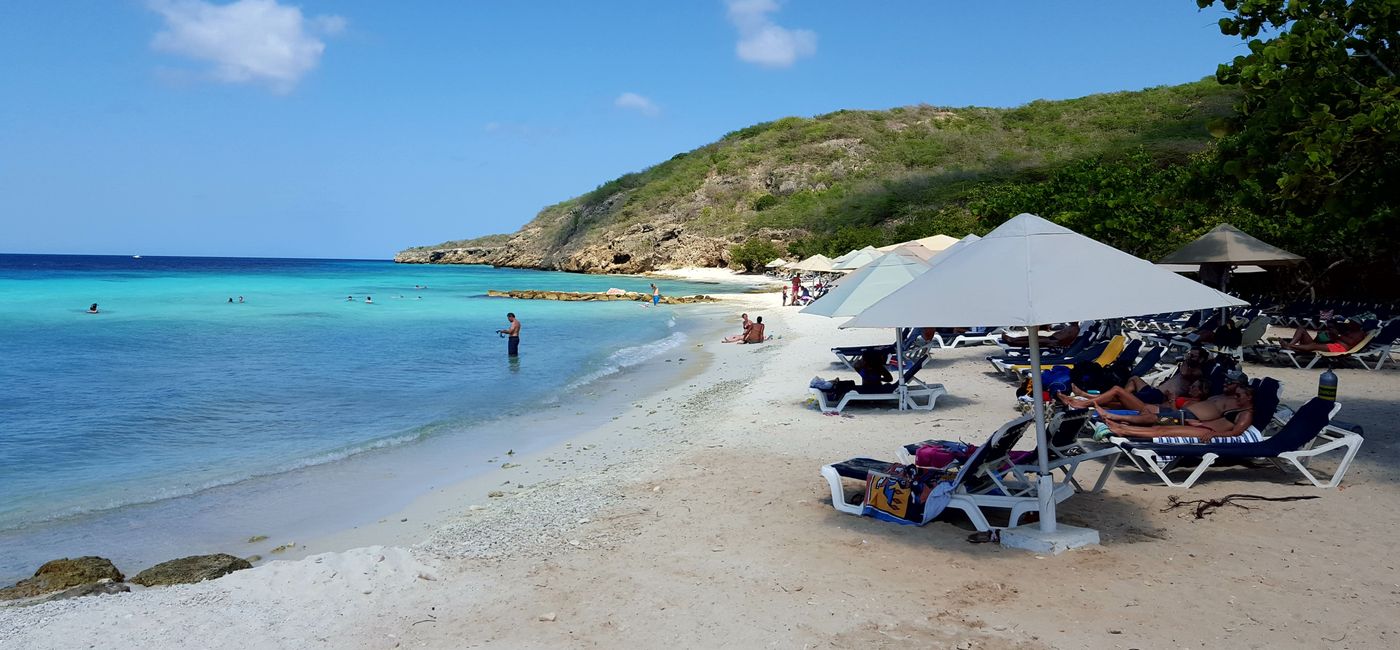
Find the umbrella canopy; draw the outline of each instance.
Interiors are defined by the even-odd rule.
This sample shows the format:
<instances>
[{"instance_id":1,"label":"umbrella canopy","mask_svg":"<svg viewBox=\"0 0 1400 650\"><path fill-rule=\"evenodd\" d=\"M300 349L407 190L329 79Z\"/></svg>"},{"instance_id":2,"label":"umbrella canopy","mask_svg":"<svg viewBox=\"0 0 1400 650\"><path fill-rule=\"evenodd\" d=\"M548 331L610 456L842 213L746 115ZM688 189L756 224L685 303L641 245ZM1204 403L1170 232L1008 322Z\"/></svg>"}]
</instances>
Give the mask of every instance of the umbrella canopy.
<instances>
[{"instance_id":1,"label":"umbrella canopy","mask_svg":"<svg viewBox=\"0 0 1400 650\"><path fill-rule=\"evenodd\" d=\"M777 268L785 266L787 263L787 261L781 258L777 258L766 264L766 268Z\"/></svg>"},{"instance_id":2,"label":"umbrella canopy","mask_svg":"<svg viewBox=\"0 0 1400 650\"><path fill-rule=\"evenodd\" d=\"M974 234L969 234L954 244L938 252L935 252L933 256L929 261L931 266L935 266L941 263L957 252L977 241L982 238Z\"/></svg>"},{"instance_id":3,"label":"umbrella canopy","mask_svg":"<svg viewBox=\"0 0 1400 650\"><path fill-rule=\"evenodd\" d=\"M817 272L832 272L832 260L824 255L817 254L792 264L787 267L797 270L801 270Z\"/></svg>"},{"instance_id":4,"label":"umbrella canopy","mask_svg":"<svg viewBox=\"0 0 1400 650\"><path fill-rule=\"evenodd\" d=\"M928 261L934 257L940 254L940 252L931 250L919 244L910 242L911 243L903 243L877 249L879 251L887 253L896 253L916 257L924 261Z\"/></svg>"},{"instance_id":5,"label":"umbrella canopy","mask_svg":"<svg viewBox=\"0 0 1400 650\"><path fill-rule=\"evenodd\" d=\"M914 240L913 243L917 243L933 251L940 251L945 249L960 241L959 239L941 234Z\"/></svg>"},{"instance_id":6,"label":"umbrella canopy","mask_svg":"<svg viewBox=\"0 0 1400 650\"><path fill-rule=\"evenodd\" d=\"M857 269L873 261L882 254L871 246L848 255L846 259L833 261L833 270L840 270L849 271Z\"/></svg>"},{"instance_id":7,"label":"umbrella canopy","mask_svg":"<svg viewBox=\"0 0 1400 650\"><path fill-rule=\"evenodd\" d=\"M802 309L800 312L830 317L844 317L855 316L875 302L901 287L929 269L929 265L915 256L898 253L886 253L868 264L835 282L832 289L820 298Z\"/></svg>"},{"instance_id":8,"label":"umbrella canopy","mask_svg":"<svg viewBox=\"0 0 1400 650\"><path fill-rule=\"evenodd\" d=\"M1189 273L1194 274L1199 272L1201 267L1199 265L1185 264L1168 264L1158 263L1157 267L1176 273ZM1237 274L1245 274L1260 273L1267 272L1265 268L1254 265L1244 265L1233 268L1232 273Z\"/></svg>"},{"instance_id":9,"label":"umbrella canopy","mask_svg":"<svg viewBox=\"0 0 1400 650\"><path fill-rule=\"evenodd\" d=\"M1261 241L1228 224L1222 224L1158 262L1166 264L1207 264L1254 265L1258 266L1292 264L1302 261L1302 257Z\"/></svg>"},{"instance_id":10,"label":"umbrella canopy","mask_svg":"<svg viewBox=\"0 0 1400 650\"><path fill-rule=\"evenodd\" d=\"M1246 303L1033 215L1021 214L979 240L934 258L930 263L936 273L924 275L874 305L841 327L894 327L905 326L952 327L995 325L1033 326L1064 322L1242 305ZM1087 292L1077 282L1110 278L1114 281Z\"/></svg>"},{"instance_id":11,"label":"umbrella canopy","mask_svg":"<svg viewBox=\"0 0 1400 650\"><path fill-rule=\"evenodd\" d=\"M898 327L902 326L951 327L993 325L1020 325L1033 328L1052 323L1242 305L1247 303L1030 214L1020 214L982 238L932 260L930 269L879 301L840 327ZM1040 527L1045 534L1056 531L1053 494L1054 483L1049 471L1043 402L1034 400L1039 468ZM1039 340L1032 335L1030 349L1034 395L1041 395ZM1111 279L1086 292L1081 282L1095 279Z\"/></svg>"}]
</instances>

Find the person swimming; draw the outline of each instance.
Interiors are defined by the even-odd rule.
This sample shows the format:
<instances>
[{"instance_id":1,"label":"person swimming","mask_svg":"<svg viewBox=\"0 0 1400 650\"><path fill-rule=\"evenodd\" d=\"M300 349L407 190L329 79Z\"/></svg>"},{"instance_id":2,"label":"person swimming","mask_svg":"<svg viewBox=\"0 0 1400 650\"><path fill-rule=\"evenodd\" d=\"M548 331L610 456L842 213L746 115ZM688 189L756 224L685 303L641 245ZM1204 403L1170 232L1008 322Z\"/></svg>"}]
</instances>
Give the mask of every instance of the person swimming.
<instances>
[{"instance_id":1,"label":"person swimming","mask_svg":"<svg viewBox=\"0 0 1400 650\"><path fill-rule=\"evenodd\" d=\"M373 304L373 301L371 296L366 296L365 301L363 301L367 304Z\"/></svg>"},{"instance_id":2,"label":"person swimming","mask_svg":"<svg viewBox=\"0 0 1400 650\"><path fill-rule=\"evenodd\" d=\"M95 314L99 313L98 304L93 302L87 311L87 313Z\"/></svg>"},{"instance_id":3,"label":"person swimming","mask_svg":"<svg viewBox=\"0 0 1400 650\"><path fill-rule=\"evenodd\" d=\"M355 301L353 295L348 295L346 301L351 302Z\"/></svg>"}]
</instances>

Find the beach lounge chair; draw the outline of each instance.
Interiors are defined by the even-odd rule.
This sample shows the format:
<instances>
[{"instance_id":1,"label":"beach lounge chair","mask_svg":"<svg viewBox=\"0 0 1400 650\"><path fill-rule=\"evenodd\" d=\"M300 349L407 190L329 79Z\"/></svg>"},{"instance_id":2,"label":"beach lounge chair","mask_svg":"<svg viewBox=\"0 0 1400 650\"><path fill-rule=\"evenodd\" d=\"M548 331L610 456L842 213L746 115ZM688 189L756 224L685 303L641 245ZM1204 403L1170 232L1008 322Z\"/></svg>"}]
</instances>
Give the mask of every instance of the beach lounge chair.
<instances>
[{"instance_id":1,"label":"beach lounge chair","mask_svg":"<svg viewBox=\"0 0 1400 650\"><path fill-rule=\"evenodd\" d=\"M980 328L980 330L974 330L950 336L945 338L941 333L935 333L930 343L944 349L955 348L961 345L979 345L987 343L997 343L1000 339L1002 328Z\"/></svg>"},{"instance_id":2,"label":"beach lounge chair","mask_svg":"<svg viewBox=\"0 0 1400 650\"><path fill-rule=\"evenodd\" d=\"M922 410L933 410L939 396L946 394L946 390L942 384L929 384L920 380L915 376L927 359L927 355L922 355L914 360L904 374L904 387L896 383L887 385L882 392L861 392L857 390L848 391L832 404L829 400L825 391L815 388L810 389L821 411L827 413L841 413L851 402L864 401L894 401L901 409Z\"/></svg>"},{"instance_id":3,"label":"beach lounge chair","mask_svg":"<svg viewBox=\"0 0 1400 650\"><path fill-rule=\"evenodd\" d=\"M1159 443L1132 441L1112 436L1110 441L1124 451L1121 458L1127 458L1141 470L1153 473L1170 487L1190 488L1217 459L1238 460L1261 458L1270 460L1282 470L1286 461L1298 470L1314 485L1320 488L1330 488L1338 485L1364 441L1358 433L1328 427L1331 416L1340 408L1340 404L1314 397L1297 411L1275 435L1255 442L1231 443ZM1338 449L1345 449L1342 459L1329 480L1323 483L1307 466L1307 459ZM1173 482L1167 473L1193 461L1199 462L1182 482ZM1313 444L1320 438L1324 441L1321 445Z\"/></svg>"},{"instance_id":4,"label":"beach lounge chair","mask_svg":"<svg viewBox=\"0 0 1400 650\"><path fill-rule=\"evenodd\" d=\"M1060 365L1073 369L1076 364L1086 361L1092 361L1103 367L1107 367L1115 361L1127 346L1127 337L1123 335L1117 335L1108 341L1092 346L1073 358L1047 358L1042 355L1041 364L1042 368ZM1032 368L1027 358L1024 363L1014 364L1006 364L1006 371L1014 378L1021 378L1029 375Z\"/></svg>"},{"instance_id":5,"label":"beach lounge chair","mask_svg":"<svg viewBox=\"0 0 1400 650\"><path fill-rule=\"evenodd\" d=\"M885 356L895 354L897 350L896 345L892 343L876 345L834 347L830 349L846 367L855 372L855 362L861 358L865 353L872 351ZM926 352L917 343L918 335L917 330L911 328L900 332L903 339L903 348L906 355L922 351Z\"/></svg>"},{"instance_id":6,"label":"beach lounge chair","mask_svg":"<svg viewBox=\"0 0 1400 650\"><path fill-rule=\"evenodd\" d=\"M1301 361L1299 355L1306 356L1310 351L1296 351L1281 346L1271 351L1275 354L1285 357L1300 369L1312 369L1321 359L1345 359L1366 349L1379 332L1374 329L1354 346L1346 351L1336 352L1311 351L1312 357L1305 366Z\"/></svg>"},{"instance_id":7,"label":"beach lounge chair","mask_svg":"<svg viewBox=\"0 0 1400 650\"><path fill-rule=\"evenodd\" d=\"M1392 354L1395 345L1400 336L1400 319L1393 319L1383 326L1364 349L1351 355L1350 358L1358 362L1364 368L1370 370L1379 370L1387 360L1392 360ZM1375 365L1367 365L1369 360Z\"/></svg>"},{"instance_id":8,"label":"beach lounge chair","mask_svg":"<svg viewBox=\"0 0 1400 650\"><path fill-rule=\"evenodd\" d=\"M1039 501L1034 483L1027 485L1006 476L1000 468L1009 466L1007 456L1028 428L1033 426L1032 416L1026 415L1009 422L996 431L986 443L976 449L942 495L948 501L943 508L926 509L921 524L930 521L947 508L956 508L965 512L978 531L993 530L984 509L1009 509L1008 526L1015 526L1026 513L1039 511ZM875 515L866 504L846 502L842 479L866 482L873 472L882 472L894 463L866 458L856 458L825 466L820 470L830 486L833 507L842 512L858 515ZM1057 504L1075 492L1067 482L1054 487L1054 498Z\"/></svg>"},{"instance_id":9,"label":"beach lounge chair","mask_svg":"<svg viewBox=\"0 0 1400 650\"><path fill-rule=\"evenodd\" d=\"M1053 413L1047 425L1049 471L1063 471L1064 481L1071 484L1077 492L1086 492L1075 477L1079 465L1088 460L1102 459L1106 460L1121 453L1117 446L1103 445L1090 449L1088 441L1079 441L1079 435L1093 412L1087 409L1060 410ZM1020 483L1033 483L1029 475L1039 473L1037 450L1008 453L1009 463L1002 469L1012 472ZM919 448L938 442L932 439L902 446L897 452L900 462L912 464ZM1101 491L1117 462L1110 462L1105 465L1093 488L1087 491L1092 493Z\"/></svg>"}]
</instances>

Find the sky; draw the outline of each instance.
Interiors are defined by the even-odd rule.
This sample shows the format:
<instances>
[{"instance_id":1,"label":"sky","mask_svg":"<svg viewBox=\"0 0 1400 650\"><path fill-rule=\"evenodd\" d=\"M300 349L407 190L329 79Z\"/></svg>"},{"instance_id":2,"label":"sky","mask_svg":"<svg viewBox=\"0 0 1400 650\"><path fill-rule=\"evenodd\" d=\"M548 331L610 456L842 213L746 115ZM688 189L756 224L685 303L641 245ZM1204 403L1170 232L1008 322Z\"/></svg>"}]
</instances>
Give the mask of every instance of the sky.
<instances>
[{"instance_id":1,"label":"sky","mask_svg":"<svg viewBox=\"0 0 1400 650\"><path fill-rule=\"evenodd\" d=\"M296 0L8 0L0 3L0 187L0 252L361 258L389 259L399 248L516 230L541 209L755 123L791 116L917 104L1002 106L1198 80L1244 50L1238 41L1218 34L1218 13L1198 10L1192 0L1042 2L1035 0L833 2L825 0L651 0L525 2Z\"/></svg>"}]
</instances>

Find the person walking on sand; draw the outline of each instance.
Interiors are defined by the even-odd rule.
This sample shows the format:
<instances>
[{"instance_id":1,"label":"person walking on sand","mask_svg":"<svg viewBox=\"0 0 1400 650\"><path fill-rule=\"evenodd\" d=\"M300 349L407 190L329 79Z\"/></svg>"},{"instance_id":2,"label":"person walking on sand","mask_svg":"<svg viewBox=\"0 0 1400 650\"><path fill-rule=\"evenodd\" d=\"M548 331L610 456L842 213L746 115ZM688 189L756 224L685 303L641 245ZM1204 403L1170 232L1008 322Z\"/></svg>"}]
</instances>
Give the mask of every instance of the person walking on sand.
<instances>
[{"instance_id":1,"label":"person walking on sand","mask_svg":"<svg viewBox=\"0 0 1400 650\"><path fill-rule=\"evenodd\" d=\"M792 278L791 283L791 291L788 304L792 306L797 306L801 287L800 280L800 276L795 274Z\"/></svg>"},{"instance_id":2,"label":"person walking on sand","mask_svg":"<svg viewBox=\"0 0 1400 650\"><path fill-rule=\"evenodd\" d=\"M652 291L652 306L657 306L661 298L661 294L656 284L652 283L650 287Z\"/></svg>"},{"instance_id":3,"label":"person walking on sand","mask_svg":"<svg viewBox=\"0 0 1400 650\"><path fill-rule=\"evenodd\" d=\"M519 348L521 324L514 313L508 313L507 318L510 324L508 328L496 331L500 334L506 335L508 339L508 356L513 357L519 356Z\"/></svg>"}]
</instances>

